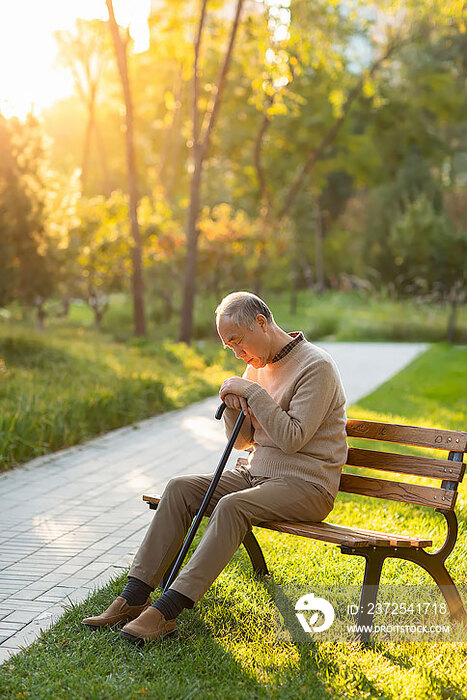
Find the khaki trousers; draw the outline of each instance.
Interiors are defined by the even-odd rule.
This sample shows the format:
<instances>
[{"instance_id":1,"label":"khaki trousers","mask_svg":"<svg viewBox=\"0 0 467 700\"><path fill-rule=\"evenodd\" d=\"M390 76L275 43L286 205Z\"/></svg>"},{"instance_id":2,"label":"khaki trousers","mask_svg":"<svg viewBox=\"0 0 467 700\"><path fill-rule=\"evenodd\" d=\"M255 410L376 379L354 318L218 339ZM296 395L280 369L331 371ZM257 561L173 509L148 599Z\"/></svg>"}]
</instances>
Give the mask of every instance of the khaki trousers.
<instances>
[{"instance_id":1,"label":"khaki trousers","mask_svg":"<svg viewBox=\"0 0 467 700\"><path fill-rule=\"evenodd\" d=\"M230 560L251 527L267 520L286 520L308 522L318 522L324 519L333 508L333 499L323 488L303 479L295 477L253 477L246 466L240 465L223 472L206 513L210 517L202 538L187 564L182 569L170 587L198 602ZM180 548L191 523L213 477L213 473L205 474L176 476L169 480L148 529L134 558L128 574L142 580L154 588L158 585Z\"/></svg>"}]
</instances>

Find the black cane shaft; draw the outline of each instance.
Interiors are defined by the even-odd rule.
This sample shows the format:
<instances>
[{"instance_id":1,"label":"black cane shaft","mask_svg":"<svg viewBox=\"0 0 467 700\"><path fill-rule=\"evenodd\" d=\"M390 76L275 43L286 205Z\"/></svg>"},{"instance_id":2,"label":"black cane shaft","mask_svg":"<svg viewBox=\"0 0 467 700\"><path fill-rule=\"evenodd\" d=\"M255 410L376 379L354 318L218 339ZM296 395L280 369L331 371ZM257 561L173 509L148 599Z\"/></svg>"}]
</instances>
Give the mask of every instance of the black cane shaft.
<instances>
[{"instance_id":1,"label":"black cane shaft","mask_svg":"<svg viewBox=\"0 0 467 700\"><path fill-rule=\"evenodd\" d=\"M168 589L173 582L186 556L204 515L210 502L212 495L216 488L242 426L245 416L242 410L238 417L235 425L212 480L209 486L194 520L191 526L168 579L164 587L164 592ZM220 419L226 406L223 402L219 407L216 413L216 418Z\"/></svg>"}]
</instances>

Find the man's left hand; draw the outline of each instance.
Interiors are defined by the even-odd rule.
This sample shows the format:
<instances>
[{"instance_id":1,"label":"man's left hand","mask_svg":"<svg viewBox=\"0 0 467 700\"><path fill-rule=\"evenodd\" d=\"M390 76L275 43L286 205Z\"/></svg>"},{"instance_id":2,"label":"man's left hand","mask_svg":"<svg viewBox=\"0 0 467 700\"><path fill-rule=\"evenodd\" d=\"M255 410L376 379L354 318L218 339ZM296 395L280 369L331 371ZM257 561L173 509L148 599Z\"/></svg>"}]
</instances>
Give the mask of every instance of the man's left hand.
<instances>
[{"instance_id":1,"label":"man's left hand","mask_svg":"<svg viewBox=\"0 0 467 700\"><path fill-rule=\"evenodd\" d=\"M222 401L224 400L224 396L229 393L244 397L244 392L247 387L251 385L257 383L250 380L236 376L234 376L225 380L220 388L219 395Z\"/></svg>"}]
</instances>

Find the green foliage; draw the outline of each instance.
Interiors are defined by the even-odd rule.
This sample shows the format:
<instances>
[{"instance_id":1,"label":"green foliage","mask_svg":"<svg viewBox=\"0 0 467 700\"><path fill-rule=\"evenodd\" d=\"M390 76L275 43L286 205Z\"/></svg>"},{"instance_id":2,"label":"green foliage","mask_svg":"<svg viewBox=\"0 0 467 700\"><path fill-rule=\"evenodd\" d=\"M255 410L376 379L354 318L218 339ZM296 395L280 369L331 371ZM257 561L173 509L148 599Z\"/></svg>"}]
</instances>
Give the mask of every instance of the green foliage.
<instances>
[{"instance_id":1,"label":"green foliage","mask_svg":"<svg viewBox=\"0 0 467 700\"><path fill-rule=\"evenodd\" d=\"M420 297L441 303L459 305L465 303L467 275L464 262L467 251L467 232L456 210L455 200L447 197L443 199L439 184L435 182L426 162L419 155L408 158L392 183L375 187L366 200L366 233L361 239L352 232L355 222L348 218L349 231L342 229L326 243L327 260L333 257L350 271L370 277L375 288L387 287L400 297ZM357 215L361 220L361 212L355 209ZM350 252L345 264L345 252ZM450 323L454 326L453 316Z\"/></svg>"},{"instance_id":2,"label":"green foliage","mask_svg":"<svg viewBox=\"0 0 467 700\"><path fill-rule=\"evenodd\" d=\"M396 236L394 232L400 219L404 217L406 212L418 198L424 195L433 213L432 221L434 229L439 223L441 205L439 189L429 171L428 164L419 156L409 156L402 165L393 182L374 188L369 197L366 221L366 231L362 243L362 251L366 265L376 271L379 277L378 284L393 284L399 289L396 278L399 272L398 267L403 259L391 245ZM432 265L431 255L424 241L417 237L416 246L422 244L420 251L413 247L412 255L424 257L426 267L427 258ZM408 234L418 236L414 230ZM437 222L433 217L439 217Z\"/></svg>"},{"instance_id":3,"label":"green foliage","mask_svg":"<svg viewBox=\"0 0 467 700\"><path fill-rule=\"evenodd\" d=\"M388 1L377 17L373 4L360 0L350 6L322 0L313 3L245 5L227 85L206 161L202 191L196 288L201 295L221 296L223 288L243 287L262 292L306 287L319 281L320 253L315 241L318 229L323 237L325 286L338 288L357 278L367 289L392 287L394 292L407 294L429 290L441 301L454 296L449 284L462 259L465 245L464 211L447 206L455 195L465 209L465 115L467 111L464 56L466 37L459 2L406 3L400 22L400 3ZM129 291L131 246L128 233L124 154L121 144L121 98L114 61L107 61L110 41L105 23L80 20L71 34L60 33L61 59L74 74L79 99L65 99L44 113L44 131L52 140L47 164L60 171L60 177L44 175L45 156L38 124L2 123L2 173L8 168L9 191L0 189L0 304L12 299L43 302L53 291L66 302L81 296L92 306L96 325L114 331L120 320L108 304L111 293ZM197 27L199 4L163 1L150 20L151 41L149 50L135 54L130 40L128 54L135 107L136 146L141 198L138 214L142 234L146 297L150 323L174 327L180 314L186 251L185 227L191 172L193 39ZM209 3L199 67L200 110L209 109L230 26L220 3ZM319 149L286 220L274 220L306 162ZM78 170L87 161L88 166L86 196L76 202ZM212 326L201 317L195 320L195 338L203 338ZM394 43L394 51L372 72L372 62ZM10 166L16 157L25 159L27 174ZM127 311L121 316L120 338L127 338ZM353 94L356 98L347 112L346 103ZM462 290L454 290L459 304Z\"/></svg>"},{"instance_id":4,"label":"green foliage","mask_svg":"<svg viewBox=\"0 0 467 700\"><path fill-rule=\"evenodd\" d=\"M460 283L464 286L467 281L465 262L467 255L467 232L456 232L444 214L437 214L426 195L422 194L405 208L405 212L393 223L388 242L388 246L398 270L394 283L398 291L402 294L410 295L436 293L443 300L449 299L452 290Z\"/></svg>"},{"instance_id":5,"label":"green foliage","mask_svg":"<svg viewBox=\"0 0 467 700\"><path fill-rule=\"evenodd\" d=\"M7 120L0 114L0 305L16 299L26 304L33 304L37 298L47 298L54 288L53 267L53 252L46 228L46 199L45 158L42 134L37 120L30 114L23 124L17 119Z\"/></svg>"},{"instance_id":6,"label":"green foliage","mask_svg":"<svg viewBox=\"0 0 467 700\"><path fill-rule=\"evenodd\" d=\"M300 290L298 297L296 313L291 315L289 297L278 294L264 297L273 310L276 322L288 331L302 329L311 342L318 340L343 341L403 341L430 342L445 341L447 337L446 322L443 309L433 302L425 302L393 299L383 293L379 298L366 291L355 291L342 293L327 291L320 295ZM464 307L459 315L459 322L454 342L467 343L467 311Z\"/></svg>"},{"instance_id":7,"label":"green foliage","mask_svg":"<svg viewBox=\"0 0 467 700\"><path fill-rule=\"evenodd\" d=\"M108 305L108 295L113 292L127 289L131 263L129 238L128 207L126 199L121 192L116 191L107 199L102 196L91 198L81 198L76 209L77 224L70 230L70 253L73 257L75 269L74 291L76 295L87 301L95 315L96 325L99 327Z\"/></svg>"}]
</instances>

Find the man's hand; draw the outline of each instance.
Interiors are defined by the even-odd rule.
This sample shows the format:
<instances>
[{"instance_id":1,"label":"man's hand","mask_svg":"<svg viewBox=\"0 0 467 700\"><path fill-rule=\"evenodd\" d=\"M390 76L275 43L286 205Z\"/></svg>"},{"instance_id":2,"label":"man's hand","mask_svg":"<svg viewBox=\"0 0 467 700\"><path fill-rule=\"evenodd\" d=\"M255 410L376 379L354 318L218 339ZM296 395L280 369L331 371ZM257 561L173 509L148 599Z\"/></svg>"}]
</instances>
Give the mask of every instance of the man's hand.
<instances>
[{"instance_id":1,"label":"man's hand","mask_svg":"<svg viewBox=\"0 0 467 700\"><path fill-rule=\"evenodd\" d=\"M224 381L220 389L219 394L221 400L225 402L227 407L245 411L245 416L248 412L248 408L246 399L243 395L245 388L250 385L255 383L250 380L235 376Z\"/></svg>"},{"instance_id":2,"label":"man's hand","mask_svg":"<svg viewBox=\"0 0 467 700\"><path fill-rule=\"evenodd\" d=\"M249 410L246 399L238 396L234 394L226 394L223 399L227 407L243 411L246 416L248 414Z\"/></svg>"}]
</instances>

